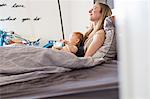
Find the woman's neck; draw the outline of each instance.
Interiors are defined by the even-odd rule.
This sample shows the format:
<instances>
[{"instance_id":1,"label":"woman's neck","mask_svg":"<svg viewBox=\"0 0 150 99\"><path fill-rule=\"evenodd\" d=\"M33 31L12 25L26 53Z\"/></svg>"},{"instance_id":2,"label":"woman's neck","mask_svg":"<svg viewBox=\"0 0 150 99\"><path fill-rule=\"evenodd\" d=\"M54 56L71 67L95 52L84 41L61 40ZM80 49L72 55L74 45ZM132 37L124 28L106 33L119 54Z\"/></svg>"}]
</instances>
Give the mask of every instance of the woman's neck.
<instances>
[{"instance_id":1,"label":"woman's neck","mask_svg":"<svg viewBox=\"0 0 150 99\"><path fill-rule=\"evenodd\" d=\"M94 23L93 21L93 28L95 28L98 22L99 21L95 21Z\"/></svg>"},{"instance_id":2,"label":"woman's neck","mask_svg":"<svg viewBox=\"0 0 150 99\"><path fill-rule=\"evenodd\" d=\"M98 21L94 21L96 22L93 22L93 29L89 35L88 34L88 39L92 38L93 36L96 32L97 31L96 28Z\"/></svg>"}]
</instances>

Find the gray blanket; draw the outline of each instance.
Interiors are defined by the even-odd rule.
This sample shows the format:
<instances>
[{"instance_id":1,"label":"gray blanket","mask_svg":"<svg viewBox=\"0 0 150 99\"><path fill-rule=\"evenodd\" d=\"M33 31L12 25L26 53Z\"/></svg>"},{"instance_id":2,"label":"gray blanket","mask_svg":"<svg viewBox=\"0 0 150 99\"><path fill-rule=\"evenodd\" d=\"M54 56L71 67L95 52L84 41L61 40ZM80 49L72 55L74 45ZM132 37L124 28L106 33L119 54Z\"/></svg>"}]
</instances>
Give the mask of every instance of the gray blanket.
<instances>
[{"instance_id":1,"label":"gray blanket","mask_svg":"<svg viewBox=\"0 0 150 99\"><path fill-rule=\"evenodd\" d=\"M59 51L55 51L50 49L43 48L27 47L0 47L0 86L13 83L26 81L45 77L51 73L57 73L69 71L73 69L85 68L94 66L102 63L105 60L102 58L96 58L88 57L90 58L80 57L76 57L74 54L66 52Z\"/></svg>"}]
</instances>

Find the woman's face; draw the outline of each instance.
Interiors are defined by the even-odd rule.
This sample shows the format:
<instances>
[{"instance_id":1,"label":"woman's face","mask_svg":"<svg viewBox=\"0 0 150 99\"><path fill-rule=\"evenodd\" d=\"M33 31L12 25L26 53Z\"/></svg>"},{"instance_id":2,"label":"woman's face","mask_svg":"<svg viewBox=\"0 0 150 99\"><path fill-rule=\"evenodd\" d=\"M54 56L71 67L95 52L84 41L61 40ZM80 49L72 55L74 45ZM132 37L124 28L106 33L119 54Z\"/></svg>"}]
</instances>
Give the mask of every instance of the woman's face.
<instances>
[{"instance_id":1,"label":"woman's face","mask_svg":"<svg viewBox=\"0 0 150 99\"><path fill-rule=\"evenodd\" d=\"M94 4L94 7L93 5L92 9L89 10L90 18L90 20L95 22L98 21L101 16L101 8L99 4Z\"/></svg>"}]
</instances>

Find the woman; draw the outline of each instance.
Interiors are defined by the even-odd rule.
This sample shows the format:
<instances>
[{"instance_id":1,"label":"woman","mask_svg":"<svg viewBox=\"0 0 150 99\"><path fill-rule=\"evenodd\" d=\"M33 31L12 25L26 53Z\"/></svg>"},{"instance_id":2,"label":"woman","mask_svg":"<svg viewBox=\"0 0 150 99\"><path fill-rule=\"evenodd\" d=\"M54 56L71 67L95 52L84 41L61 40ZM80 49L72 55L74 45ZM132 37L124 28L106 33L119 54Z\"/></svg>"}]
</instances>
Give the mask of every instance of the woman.
<instances>
[{"instance_id":1,"label":"woman","mask_svg":"<svg viewBox=\"0 0 150 99\"><path fill-rule=\"evenodd\" d=\"M90 27L86 33L85 32L84 43L84 50L85 54L84 57L92 57L96 52L99 48L101 48L105 40L105 32L103 28L105 18L108 16L111 16L112 13L111 10L108 5L101 3L96 2L93 7L89 12L90 16L90 21L91 19L92 23Z\"/></svg>"}]
</instances>

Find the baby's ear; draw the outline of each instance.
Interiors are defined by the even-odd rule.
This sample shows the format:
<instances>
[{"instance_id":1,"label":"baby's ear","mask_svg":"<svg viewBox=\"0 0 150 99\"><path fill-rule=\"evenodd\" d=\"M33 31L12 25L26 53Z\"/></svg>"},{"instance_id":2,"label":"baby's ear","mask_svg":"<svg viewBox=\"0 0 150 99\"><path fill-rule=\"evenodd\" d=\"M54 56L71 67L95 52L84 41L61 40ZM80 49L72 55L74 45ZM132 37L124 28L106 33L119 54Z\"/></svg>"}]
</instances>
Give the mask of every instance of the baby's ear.
<instances>
[{"instance_id":1,"label":"baby's ear","mask_svg":"<svg viewBox=\"0 0 150 99\"><path fill-rule=\"evenodd\" d=\"M80 40L78 39L76 39L76 43L79 43Z\"/></svg>"}]
</instances>

